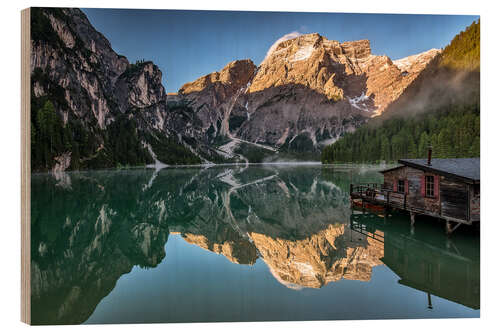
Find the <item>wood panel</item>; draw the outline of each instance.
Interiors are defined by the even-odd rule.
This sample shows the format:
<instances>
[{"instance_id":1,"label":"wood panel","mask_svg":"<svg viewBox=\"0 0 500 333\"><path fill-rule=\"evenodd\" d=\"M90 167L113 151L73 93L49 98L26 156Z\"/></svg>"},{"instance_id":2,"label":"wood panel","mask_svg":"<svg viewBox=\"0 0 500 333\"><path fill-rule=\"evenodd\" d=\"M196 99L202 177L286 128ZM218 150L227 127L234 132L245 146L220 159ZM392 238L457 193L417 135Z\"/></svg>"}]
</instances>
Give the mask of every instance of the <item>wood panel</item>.
<instances>
[{"instance_id":1,"label":"wood panel","mask_svg":"<svg viewBox=\"0 0 500 333\"><path fill-rule=\"evenodd\" d=\"M441 207L442 215L446 217L450 217L458 219L468 220L468 193L466 184L454 181L444 177L441 181L440 185Z\"/></svg>"},{"instance_id":2,"label":"wood panel","mask_svg":"<svg viewBox=\"0 0 500 333\"><path fill-rule=\"evenodd\" d=\"M389 194L389 203L392 207L393 206L404 208L405 200L405 195L401 193L397 193L391 192Z\"/></svg>"},{"instance_id":3,"label":"wood panel","mask_svg":"<svg viewBox=\"0 0 500 333\"><path fill-rule=\"evenodd\" d=\"M406 209L413 209L417 211L424 211L436 215L440 215L440 200L438 197L434 198L426 198L421 195L421 177L427 174L421 170L405 166L405 167L384 173L384 187L388 188L392 188L392 184L399 179L406 180L408 184L407 205Z\"/></svg>"},{"instance_id":4,"label":"wood panel","mask_svg":"<svg viewBox=\"0 0 500 333\"><path fill-rule=\"evenodd\" d=\"M30 265L30 182L31 178L30 157L31 148L30 137L30 59L31 52L30 29L30 8L21 11L21 321L31 324L31 310Z\"/></svg>"},{"instance_id":5,"label":"wood panel","mask_svg":"<svg viewBox=\"0 0 500 333\"><path fill-rule=\"evenodd\" d=\"M470 198L471 196L470 207L470 220L476 222L476 221L480 221L480 185L478 184L474 184L476 185L471 186L471 191Z\"/></svg>"}]
</instances>

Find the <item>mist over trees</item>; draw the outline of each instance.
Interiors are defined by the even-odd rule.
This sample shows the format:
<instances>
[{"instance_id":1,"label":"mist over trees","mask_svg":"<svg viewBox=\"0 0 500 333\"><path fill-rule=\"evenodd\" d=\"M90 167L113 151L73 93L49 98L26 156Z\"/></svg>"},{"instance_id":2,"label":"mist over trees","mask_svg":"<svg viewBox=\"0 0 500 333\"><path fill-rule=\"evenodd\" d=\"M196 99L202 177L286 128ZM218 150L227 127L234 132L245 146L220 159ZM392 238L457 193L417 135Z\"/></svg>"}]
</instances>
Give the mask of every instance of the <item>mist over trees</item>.
<instances>
[{"instance_id":1,"label":"mist over trees","mask_svg":"<svg viewBox=\"0 0 500 333\"><path fill-rule=\"evenodd\" d=\"M323 148L321 159L322 163L342 163L392 162L404 158L426 158L428 146L433 145L433 156L439 158L480 157L480 115L478 106L467 106L465 107L450 107L447 111L420 114L412 118L405 118L399 117L386 120L379 126L363 126L354 133L348 134L334 144Z\"/></svg>"}]
</instances>

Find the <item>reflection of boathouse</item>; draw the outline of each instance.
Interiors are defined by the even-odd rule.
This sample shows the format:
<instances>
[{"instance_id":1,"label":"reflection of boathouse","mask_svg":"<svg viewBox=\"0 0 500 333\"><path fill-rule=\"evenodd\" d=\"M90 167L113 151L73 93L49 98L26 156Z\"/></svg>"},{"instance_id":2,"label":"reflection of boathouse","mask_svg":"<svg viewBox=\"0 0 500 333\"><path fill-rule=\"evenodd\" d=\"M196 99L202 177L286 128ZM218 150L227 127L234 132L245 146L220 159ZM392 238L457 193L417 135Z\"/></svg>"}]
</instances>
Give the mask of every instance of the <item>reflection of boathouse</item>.
<instances>
[{"instance_id":1,"label":"reflection of boathouse","mask_svg":"<svg viewBox=\"0 0 500 333\"><path fill-rule=\"evenodd\" d=\"M440 238L435 242L428 242L426 238L429 235L418 237L402 230L398 230L402 225L388 224L382 227L378 224L373 227L373 214L360 214L352 216L351 227L355 230L364 234L373 234L374 238L384 243L384 257L380 260L401 278L398 283L428 293L430 302L430 295L434 295L474 309L480 309L480 271L479 252L477 248L472 249L467 247L468 244L462 244L456 240ZM384 230L383 235L375 232L375 228Z\"/></svg>"}]
</instances>

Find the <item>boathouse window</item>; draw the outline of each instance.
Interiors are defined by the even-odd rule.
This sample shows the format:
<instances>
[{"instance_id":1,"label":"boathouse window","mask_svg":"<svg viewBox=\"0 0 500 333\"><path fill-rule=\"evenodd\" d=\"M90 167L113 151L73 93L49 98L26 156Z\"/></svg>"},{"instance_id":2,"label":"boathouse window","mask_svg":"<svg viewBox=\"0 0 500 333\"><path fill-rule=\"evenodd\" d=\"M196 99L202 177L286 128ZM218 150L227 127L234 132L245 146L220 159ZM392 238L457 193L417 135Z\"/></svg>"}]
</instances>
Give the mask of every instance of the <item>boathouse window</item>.
<instances>
[{"instance_id":1,"label":"boathouse window","mask_svg":"<svg viewBox=\"0 0 500 333\"><path fill-rule=\"evenodd\" d=\"M397 192L402 193L406 192L405 191L405 181L403 180L398 180L397 187Z\"/></svg>"},{"instance_id":2,"label":"boathouse window","mask_svg":"<svg viewBox=\"0 0 500 333\"><path fill-rule=\"evenodd\" d=\"M434 176L425 176L425 193L426 197L433 197L435 196L434 189Z\"/></svg>"}]
</instances>

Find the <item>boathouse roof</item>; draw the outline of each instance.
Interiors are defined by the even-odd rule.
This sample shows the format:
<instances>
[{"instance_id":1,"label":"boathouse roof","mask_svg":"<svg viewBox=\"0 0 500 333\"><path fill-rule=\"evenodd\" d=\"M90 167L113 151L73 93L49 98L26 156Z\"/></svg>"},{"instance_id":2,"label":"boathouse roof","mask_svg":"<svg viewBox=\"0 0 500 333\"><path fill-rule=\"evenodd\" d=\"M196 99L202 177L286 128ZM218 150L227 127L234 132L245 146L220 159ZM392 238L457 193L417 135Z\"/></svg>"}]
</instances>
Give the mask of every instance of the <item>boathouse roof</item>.
<instances>
[{"instance_id":1,"label":"boathouse roof","mask_svg":"<svg viewBox=\"0 0 500 333\"><path fill-rule=\"evenodd\" d=\"M445 159L437 158L431 159L431 165L427 165L427 159L401 159L397 162L403 165L382 171L382 173L394 170L404 166L407 166L426 171L433 172L446 176L457 178L469 183L480 183L480 158L449 158Z\"/></svg>"}]
</instances>

